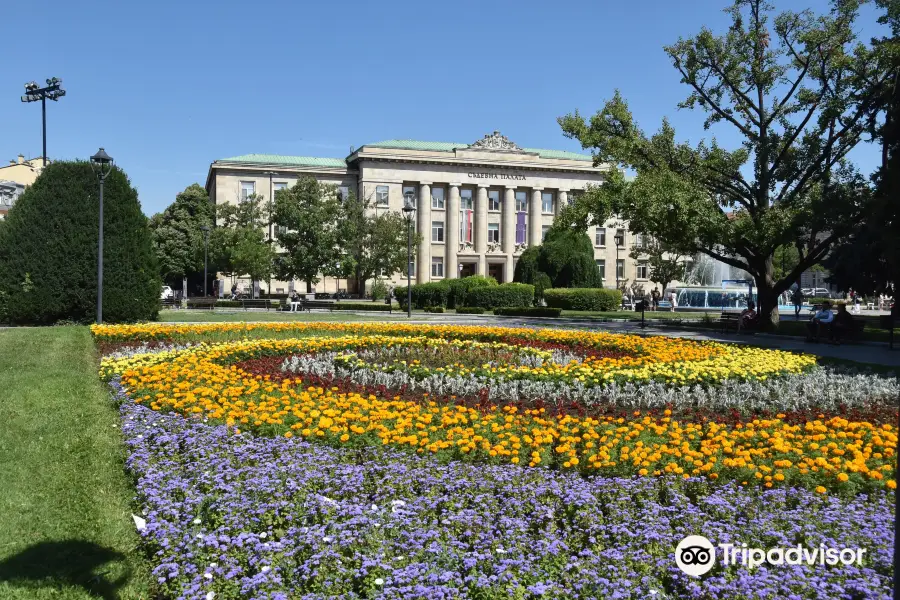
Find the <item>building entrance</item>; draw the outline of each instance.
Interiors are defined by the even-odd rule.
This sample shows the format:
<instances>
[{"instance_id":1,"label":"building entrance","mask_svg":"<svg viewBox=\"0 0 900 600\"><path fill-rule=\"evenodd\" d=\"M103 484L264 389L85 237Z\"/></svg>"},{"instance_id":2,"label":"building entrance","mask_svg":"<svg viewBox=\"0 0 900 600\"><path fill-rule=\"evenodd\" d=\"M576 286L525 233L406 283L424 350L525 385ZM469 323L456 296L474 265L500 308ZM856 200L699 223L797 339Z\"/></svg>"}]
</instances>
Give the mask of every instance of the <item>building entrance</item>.
<instances>
[{"instance_id":1,"label":"building entrance","mask_svg":"<svg viewBox=\"0 0 900 600\"><path fill-rule=\"evenodd\" d=\"M504 264L488 264L488 276L492 277L499 283L504 282Z\"/></svg>"},{"instance_id":2,"label":"building entrance","mask_svg":"<svg viewBox=\"0 0 900 600\"><path fill-rule=\"evenodd\" d=\"M459 277L462 278L471 276L476 274L476 263L464 263L460 262L459 265Z\"/></svg>"}]
</instances>

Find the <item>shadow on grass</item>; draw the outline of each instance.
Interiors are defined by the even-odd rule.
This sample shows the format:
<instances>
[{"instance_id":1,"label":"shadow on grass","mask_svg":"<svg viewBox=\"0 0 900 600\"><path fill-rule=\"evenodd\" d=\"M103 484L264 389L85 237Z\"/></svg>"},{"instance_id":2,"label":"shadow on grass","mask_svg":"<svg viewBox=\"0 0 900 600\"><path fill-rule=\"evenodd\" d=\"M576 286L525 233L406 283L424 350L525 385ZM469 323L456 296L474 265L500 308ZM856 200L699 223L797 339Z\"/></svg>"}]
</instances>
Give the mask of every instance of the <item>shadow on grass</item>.
<instances>
[{"instance_id":1,"label":"shadow on grass","mask_svg":"<svg viewBox=\"0 0 900 600\"><path fill-rule=\"evenodd\" d=\"M114 550L84 540L68 540L57 542L43 542L33 545L14 555L0 562L0 580L25 587L64 586L80 587L92 596L106 600L118 600L117 590L128 581L128 573L116 580L110 581L104 575L104 566L114 561L123 561L124 555Z\"/></svg>"}]
</instances>

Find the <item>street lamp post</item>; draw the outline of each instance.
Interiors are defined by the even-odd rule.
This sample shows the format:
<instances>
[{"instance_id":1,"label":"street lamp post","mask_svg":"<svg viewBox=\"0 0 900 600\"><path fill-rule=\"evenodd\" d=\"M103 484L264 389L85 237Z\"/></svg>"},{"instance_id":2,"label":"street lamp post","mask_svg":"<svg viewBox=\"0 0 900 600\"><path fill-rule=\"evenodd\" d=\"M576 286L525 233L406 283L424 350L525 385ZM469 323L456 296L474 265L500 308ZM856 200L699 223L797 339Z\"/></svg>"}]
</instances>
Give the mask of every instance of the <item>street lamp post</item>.
<instances>
[{"instance_id":1,"label":"street lamp post","mask_svg":"<svg viewBox=\"0 0 900 600\"><path fill-rule=\"evenodd\" d=\"M98 325L102 323L103 276L103 234L104 217L103 204L104 182L113 167L114 161L101 146L96 154L90 158L92 168L97 175L99 180L99 231L98 254L97 302L96 321Z\"/></svg>"},{"instance_id":2,"label":"street lamp post","mask_svg":"<svg viewBox=\"0 0 900 600\"><path fill-rule=\"evenodd\" d=\"M205 249L204 250L204 298L207 297L207 289L208 275L207 271L208 261L208 238L210 227L206 225L200 226L204 234Z\"/></svg>"},{"instance_id":3,"label":"street lamp post","mask_svg":"<svg viewBox=\"0 0 900 600\"><path fill-rule=\"evenodd\" d=\"M46 130L46 99L56 101L67 94L61 87L62 80L58 78L54 77L46 80L47 85L42 88L34 81L25 84L25 89L26 95L21 96L21 101L28 103L35 102L40 100L42 105L42 152L43 166L45 167L47 163Z\"/></svg>"},{"instance_id":4,"label":"street lamp post","mask_svg":"<svg viewBox=\"0 0 900 600\"><path fill-rule=\"evenodd\" d=\"M411 266L412 262L411 243L411 230L412 214L415 210L414 203L414 193L410 191L405 193L405 203L403 209L407 223L407 236L408 240L407 248L408 252L407 257L407 306L408 318L411 318Z\"/></svg>"},{"instance_id":5,"label":"street lamp post","mask_svg":"<svg viewBox=\"0 0 900 600\"><path fill-rule=\"evenodd\" d=\"M620 248L624 240L622 234L616 234L614 237L614 241L616 245L616 263L615 267L616 275L616 289L618 290L620 285L619 283L620 279L619 272L619 256Z\"/></svg>"}]
</instances>

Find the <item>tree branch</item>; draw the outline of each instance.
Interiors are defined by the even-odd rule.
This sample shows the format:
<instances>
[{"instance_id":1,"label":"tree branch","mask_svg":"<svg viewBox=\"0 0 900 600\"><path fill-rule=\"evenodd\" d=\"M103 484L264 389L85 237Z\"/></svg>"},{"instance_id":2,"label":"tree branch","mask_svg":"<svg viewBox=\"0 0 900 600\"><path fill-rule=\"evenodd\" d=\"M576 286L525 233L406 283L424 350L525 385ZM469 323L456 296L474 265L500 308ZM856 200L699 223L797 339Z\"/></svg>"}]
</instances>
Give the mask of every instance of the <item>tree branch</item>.
<instances>
[{"instance_id":1,"label":"tree branch","mask_svg":"<svg viewBox=\"0 0 900 600\"><path fill-rule=\"evenodd\" d=\"M738 121L731 115L725 112L717 103L712 100L703 88L699 87L692 77L690 78L678 60L675 65L685 80L718 115L731 123L741 131L745 136L752 139L756 139L752 131Z\"/></svg>"}]
</instances>

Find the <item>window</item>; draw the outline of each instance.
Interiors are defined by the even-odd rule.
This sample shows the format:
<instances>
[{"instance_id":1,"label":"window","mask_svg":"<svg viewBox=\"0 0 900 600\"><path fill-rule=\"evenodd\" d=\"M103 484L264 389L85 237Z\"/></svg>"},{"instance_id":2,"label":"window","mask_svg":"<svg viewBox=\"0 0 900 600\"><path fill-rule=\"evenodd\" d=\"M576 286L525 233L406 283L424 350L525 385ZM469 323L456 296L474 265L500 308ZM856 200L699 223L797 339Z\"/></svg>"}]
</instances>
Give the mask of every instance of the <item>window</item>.
<instances>
[{"instance_id":1,"label":"window","mask_svg":"<svg viewBox=\"0 0 900 600\"><path fill-rule=\"evenodd\" d=\"M548 231L550 227L549 225L543 225L542 227L541 238L542 242L544 240Z\"/></svg>"},{"instance_id":2,"label":"window","mask_svg":"<svg viewBox=\"0 0 900 600\"><path fill-rule=\"evenodd\" d=\"M431 269L431 273L432 277L444 277L444 270L443 257L432 257Z\"/></svg>"},{"instance_id":3,"label":"window","mask_svg":"<svg viewBox=\"0 0 900 600\"><path fill-rule=\"evenodd\" d=\"M624 279L624 259L618 259L616 262L616 276L617 280Z\"/></svg>"},{"instance_id":4,"label":"window","mask_svg":"<svg viewBox=\"0 0 900 600\"><path fill-rule=\"evenodd\" d=\"M517 212L527 212L527 191L515 191L515 204Z\"/></svg>"},{"instance_id":5,"label":"window","mask_svg":"<svg viewBox=\"0 0 900 600\"><path fill-rule=\"evenodd\" d=\"M616 229L616 237L617 245L621 247L626 245L625 229Z\"/></svg>"},{"instance_id":6,"label":"window","mask_svg":"<svg viewBox=\"0 0 900 600\"><path fill-rule=\"evenodd\" d=\"M406 200L411 194L412 203L412 207L415 208L416 206L416 200L417 196L416 191L416 187L407 185L402 188L404 207L406 204Z\"/></svg>"},{"instance_id":7,"label":"window","mask_svg":"<svg viewBox=\"0 0 900 600\"><path fill-rule=\"evenodd\" d=\"M460 210L473 210L473 194L471 189L460 189Z\"/></svg>"},{"instance_id":8,"label":"window","mask_svg":"<svg viewBox=\"0 0 900 600\"><path fill-rule=\"evenodd\" d=\"M648 264L645 260L637 263L636 279L643 280L648 279Z\"/></svg>"},{"instance_id":9,"label":"window","mask_svg":"<svg viewBox=\"0 0 900 600\"><path fill-rule=\"evenodd\" d=\"M376 206L381 207L387 207L389 204L389 186L376 186Z\"/></svg>"},{"instance_id":10,"label":"window","mask_svg":"<svg viewBox=\"0 0 900 600\"><path fill-rule=\"evenodd\" d=\"M542 194L542 212L550 214L554 213L555 205L555 200L553 192L544 191Z\"/></svg>"},{"instance_id":11,"label":"window","mask_svg":"<svg viewBox=\"0 0 900 600\"><path fill-rule=\"evenodd\" d=\"M601 259L598 259L594 262L596 262L597 268L601 279L605 279L605 260Z\"/></svg>"},{"instance_id":12,"label":"window","mask_svg":"<svg viewBox=\"0 0 900 600\"><path fill-rule=\"evenodd\" d=\"M432 221L432 242L444 242L444 221Z\"/></svg>"},{"instance_id":13,"label":"window","mask_svg":"<svg viewBox=\"0 0 900 600\"><path fill-rule=\"evenodd\" d=\"M581 194L581 190L572 190L568 192L567 199L567 203L570 205L574 204L579 195Z\"/></svg>"},{"instance_id":14,"label":"window","mask_svg":"<svg viewBox=\"0 0 900 600\"><path fill-rule=\"evenodd\" d=\"M240 201L247 201L248 197L255 194L255 182L251 181L240 181Z\"/></svg>"},{"instance_id":15,"label":"window","mask_svg":"<svg viewBox=\"0 0 900 600\"><path fill-rule=\"evenodd\" d=\"M445 209L445 203L444 188L440 187L433 187L431 191L432 201L432 209Z\"/></svg>"},{"instance_id":16,"label":"window","mask_svg":"<svg viewBox=\"0 0 900 600\"><path fill-rule=\"evenodd\" d=\"M473 209L460 209L460 242L471 244L473 241Z\"/></svg>"},{"instance_id":17,"label":"window","mask_svg":"<svg viewBox=\"0 0 900 600\"><path fill-rule=\"evenodd\" d=\"M413 260L409 262L408 267L408 274L411 278L416 276L416 265L415 260Z\"/></svg>"},{"instance_id":18,"label":"window","mask_svg":"<svg viewBox=\"0 0 900 600\"><path fill-rule=\"evenodd\" d=\"M645 239L644 235L640 233L636 233L635 236L635 246L639 248L645 248L646 242L645 244Z\"/></svg>"},{"instance_id":19,"label":"window","mask_svg":"<svg viewBox=\"0 0 900 600\"><path fill-rule=\"evenodd\" d=\"M487 243L500 243L500 227L499 223L489 223L487 231Z\"/></svg>"},{"instance_id":20,"label":"window","mask_svg":"<svg viewBox=\"0 0 900 600\"><path fill-rule=\"evenodd\" d=\"M349 186L339 186L338 191L338 198L340 201L342 203L348 199L349 195Z\"/></svg>"},{"instance_id":21,"label":"window","mask_svg":"<svg viewBox=\"0 0 900 600\"><path fill-rule=\"evenodd\" d=\"M286 182L276 182L278 183L274 183L274 191L276 192L276 196L278 191L287 189L288 185Z\"/></svg>"},{"instance_id":22,"label":"window","mask_svg":"<svg viewBox=\"0 0 900 600\"><path fill-rule=\"evenodd\" d=\"M488 211L500 211L501 207L500 194L500 190L488 190Z\"/></svg>"},{"instance_id":23,"label":"window","mask_svg":"<svg viewBox=\"0 0 900 600\"><path fill-rule=\"evenodd\" d=\"M606 227L597 227L595 235L595 245L597 246L604 247L606 244Z\"/></svg>"}]
</instances>

